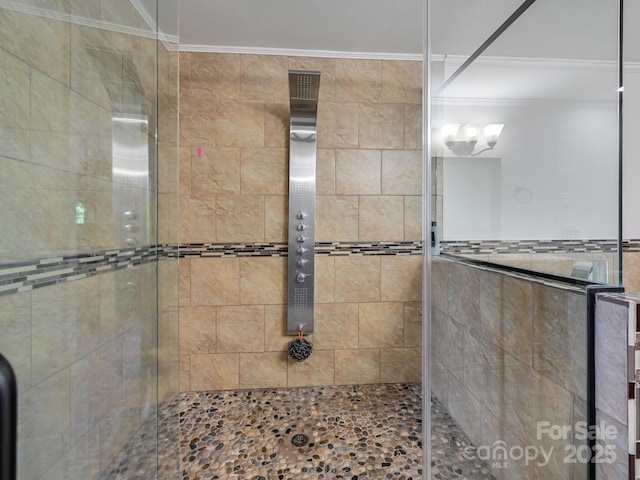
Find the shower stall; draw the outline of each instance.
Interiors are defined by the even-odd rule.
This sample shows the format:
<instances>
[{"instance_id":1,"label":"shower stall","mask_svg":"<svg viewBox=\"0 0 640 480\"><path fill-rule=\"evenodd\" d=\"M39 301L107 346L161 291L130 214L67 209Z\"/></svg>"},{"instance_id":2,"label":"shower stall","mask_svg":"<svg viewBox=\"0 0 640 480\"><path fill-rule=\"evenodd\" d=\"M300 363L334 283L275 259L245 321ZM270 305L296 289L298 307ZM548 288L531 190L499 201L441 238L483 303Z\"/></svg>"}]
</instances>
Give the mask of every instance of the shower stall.
<instances>
[{"instance_id":1,"label":"shower stall","mask_svg":"<svg viewBox=\"0 0 640 480\"><path fill-rule=\"evenodd\" d=\"M483 9L479 2L426 1L424 54L246 50L210 52L178 41L179 2L148 0L24 0L0 3L0 218L0 353L10 361L17 380L17 478L21 480L229 478L258 480L312 478L440 478L571 479L618 478L632 464L627 433L594 443L577 427L596 418L624 433L630 424L618 411L628 403L604 394L602 367L620 375L619 358L601 343L603 324L593 317L594 288L640 290L634 264L639 235L631 206L637 204L632 181L638 144L621 136L622 119L632 130L638 58L632 30L622 59L619 1L500 1L501 9ZM295 334L307 335L314 353L302 362L288 357L288 345ZM431 220L440 229L440 256L424 246ZM421 16L425 1L394 5L408 20ZM599 447L609 461L593 466L583 454ZM625 23L638 16L635 4L625 6ZM225 1L216 12L220 18L238 6ZM620 298L610 297L618 322ZM302 166L289 158L302 151ZM624 77L625 113L620 111Z\"/></svg>"},{"instance_id":2,"label":"shower stall","mask_svg":"<svg viewBox=\"0 0 640 480\"><path fill-rule=\"evenodd\" d=\"M181 455L185 477L212 478L221 472L231 478L270 479L419 477L423 476L421 426L422 201L421 178L421 61L314 57L292 54L269 55L204 52L181 51L181 149L190 161L188 192L181 189L180 300L181 384L183 403ZM288 346L299 331L314 345L309 358L290 358ZM382 78L381 85L361 87L358 78ZM216 115L203 120L211 107Z\"/></svg>"}]
</instances>

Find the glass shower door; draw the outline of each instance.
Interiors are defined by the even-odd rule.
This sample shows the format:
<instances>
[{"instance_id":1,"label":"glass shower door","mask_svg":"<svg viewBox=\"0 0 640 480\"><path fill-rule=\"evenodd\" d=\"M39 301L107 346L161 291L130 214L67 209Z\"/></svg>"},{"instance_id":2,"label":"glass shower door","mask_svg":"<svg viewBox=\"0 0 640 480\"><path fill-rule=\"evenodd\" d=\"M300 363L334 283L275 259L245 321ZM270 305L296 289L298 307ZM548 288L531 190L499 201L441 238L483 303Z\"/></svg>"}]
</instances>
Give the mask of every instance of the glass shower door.
<instances>
[{"instance_id":1,"label":"glass shower door","mask_svg":"<svg viewBox=\"0 0 640 480\"><path fill-rule=\"evenodd\" d=\"M455 10L450 2L431 1L432 49L432 219L440 227L442 255L431 258L431 312L432 476L440 470L460 468L465 475L481 478L528 479L587 479L590 452L584 430L587 418L587 316L585 286L590 283L618 283L620 278L618 159L618 1L612 0L578 6L574 1L503 2L491 11L471 2L458 2ZM491 42L478 49L495 32Z\"/></svg>"},{"instance_id":2,"label":"glass shower door","mask_svg":"<svg viewBox=\"0 0 640 480\"><path fill-rule=\"evenodd\" d=\"M161 262L158 246L158 149L156 138L159 101L157 13L128 1L22 1L0 4L0 155L0 222L0 353L8 358L16 372L18 391L18 479L86 479L113 478L113 469L130 476L136 472L122 468L124 455L133 451L146 462L140 468L146 478L157 478L157 403L177 390L177 381L163 375L178 363L170 357L178 349L165 342L159 350L159 335L177 326L166 306L163 327L158 328L158 269ZM145 427L152 435L139 449L131 449L129 442ZM177 189L163 185L165 206L176 198ZM168 92L177 88L177 76L165 76L163 87ZM165 143L177 141L165 134Z\"/></svg>"}]
</instances>

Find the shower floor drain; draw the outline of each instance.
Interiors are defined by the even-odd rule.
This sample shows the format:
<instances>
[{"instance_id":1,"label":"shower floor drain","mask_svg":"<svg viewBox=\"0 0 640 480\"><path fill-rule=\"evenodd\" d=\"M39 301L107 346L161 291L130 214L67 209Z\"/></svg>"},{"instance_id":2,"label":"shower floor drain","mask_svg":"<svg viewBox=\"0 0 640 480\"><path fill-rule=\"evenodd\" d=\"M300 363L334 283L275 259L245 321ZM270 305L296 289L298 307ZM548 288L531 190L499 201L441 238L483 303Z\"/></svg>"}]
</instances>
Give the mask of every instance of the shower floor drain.
<instances>
[{"instance_id":1,"label":"shower floor drain","mask_svg":"<svg viewBox=\"0 0 640 480\"><path fill-rule=\"evenodd\" d=\"M291 439L291 443L296 447L302 447L306 446L309 442L309 438L307 435L303 434L295 434Z\"/></svg>"}]
</instances>

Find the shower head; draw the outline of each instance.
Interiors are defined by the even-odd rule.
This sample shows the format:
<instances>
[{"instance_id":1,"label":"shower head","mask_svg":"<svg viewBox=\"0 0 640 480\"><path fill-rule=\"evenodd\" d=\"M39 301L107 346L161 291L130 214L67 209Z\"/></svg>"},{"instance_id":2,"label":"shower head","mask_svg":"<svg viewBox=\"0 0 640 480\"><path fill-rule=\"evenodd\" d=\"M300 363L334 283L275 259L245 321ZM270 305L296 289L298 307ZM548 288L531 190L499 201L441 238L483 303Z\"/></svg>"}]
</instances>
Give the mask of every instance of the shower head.
<instances>
[{"instance_id":1,"label":"shower head","mask_svg":"<svg viewBox=\"0 0 640 480\"><path fill-rule=\"evenodd\" d=\"M291 98L313 100L317 102L319 93L320 72L316 71L309 71L289 70L289 80L290 94Z\"/></svg>"},{"instance_id":2,"label":"shower head","mask_svg":"<svg viewBox=\"0 0 640 480\"><path fill-rule=\"evenodd\" d=\"M289 70L289 77L290 103L291 116L298 118L311 118L315 120L317 116L317 106L319 94L320 76L320 72L316 71L309 71Z\"/></svg>"}]
</instances>

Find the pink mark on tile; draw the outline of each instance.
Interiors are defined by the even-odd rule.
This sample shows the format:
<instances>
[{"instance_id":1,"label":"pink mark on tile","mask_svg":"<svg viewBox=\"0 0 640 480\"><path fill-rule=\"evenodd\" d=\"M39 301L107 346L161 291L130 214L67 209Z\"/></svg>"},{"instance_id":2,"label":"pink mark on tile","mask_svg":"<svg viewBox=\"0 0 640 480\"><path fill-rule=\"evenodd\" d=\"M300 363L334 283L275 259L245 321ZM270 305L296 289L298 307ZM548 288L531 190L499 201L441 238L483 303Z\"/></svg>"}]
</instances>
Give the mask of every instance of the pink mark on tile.
<instances>
[{"instance_id":1,"label":"pink mark on tile","mask_svg":"<svg viewBox=\"0 0 640 480\"><path fill-rule=\"evenodd\" d=\"M201 157L202 155L202 147L198 147L197 151L198 157Z\"/></svg>"}]
</instances>

